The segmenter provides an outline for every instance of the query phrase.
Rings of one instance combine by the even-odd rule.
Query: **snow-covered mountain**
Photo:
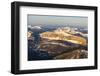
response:
[[[28,25],[28,28],[33,29],[40,29],[38,30],[42,29],[41,26],[36,26]]]

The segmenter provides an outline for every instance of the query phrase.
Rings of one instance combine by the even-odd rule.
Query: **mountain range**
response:
[[[28,46],[29,50],[28,48],[29,53],[28,56],[29,56],[29,60],[42,60],[57,59],[74,59],[87,58],[87,51],[88,45],[87,47],[88,42],[87,38],[86,34],[87,36],[87,32],[84,33],[78,30],[81,30],[77,28],[65,27],[61,27],[54,29],[43,29],[43,27],[39,26],[38,27],[34,26],[33,28],[32,26],[28,28],[29,35],[27,36],[29,36],[28,41]],[[32,37],[34,38],[32,41]],[[35,51],[35,55],[34,53]]]

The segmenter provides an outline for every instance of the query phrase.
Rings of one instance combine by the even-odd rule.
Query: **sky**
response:
[[[50,27],[55,25],[58,26],[66,26],[64,25],[68,26],[66,25],[72,26],[85,27],[85,29],[88,25],[88,17],[74,16],[60,16],[46,15],[36,15],[31,14],[27,15],[27,17],[28,25],[35,26],[40,26],[38,25],[45,26],[51,25],[50,26]]]

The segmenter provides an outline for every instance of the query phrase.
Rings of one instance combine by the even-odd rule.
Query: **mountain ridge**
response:
[[[73,35],[77,33],[74,32],[78,32],[74,30],[69,28],[65,28],[63,29],[59,28],[53,31],[49,31],[41,33],[40,36],[42,38],[44,38],[52,40],[61,40],[70,42],[83,45],[86,45],[86,39],[82,37]],[[82,34],[82,33],[81,32],[81,34]]]

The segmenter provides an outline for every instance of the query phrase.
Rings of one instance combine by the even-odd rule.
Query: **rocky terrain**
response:
[[[84,33],[80,32],[77,28],[63,27],[62,28],[58,28],[54,30],[51,31],[39,32],[38,35],[36,35],[34,33],[31,32],[33,31],[29,32],[28,33],[28,51],[32,50],[31,51],[30,53],[29,51],[29,57],[31,54],[31,58],[30,56],[29,60],[46,60],[50,59],[48,60],[53,59],[76,59],[87,58],[88,56],[88,49],[87,51],[88,45],[87,47],[88,41],[86,37],[86,33]],[[33,53],[32,55],[32,52],[35,52],[36,54]],[[35,37],[35,35],[36,36],[36,40]],[[38,39],[38,44],[37,42]]]

